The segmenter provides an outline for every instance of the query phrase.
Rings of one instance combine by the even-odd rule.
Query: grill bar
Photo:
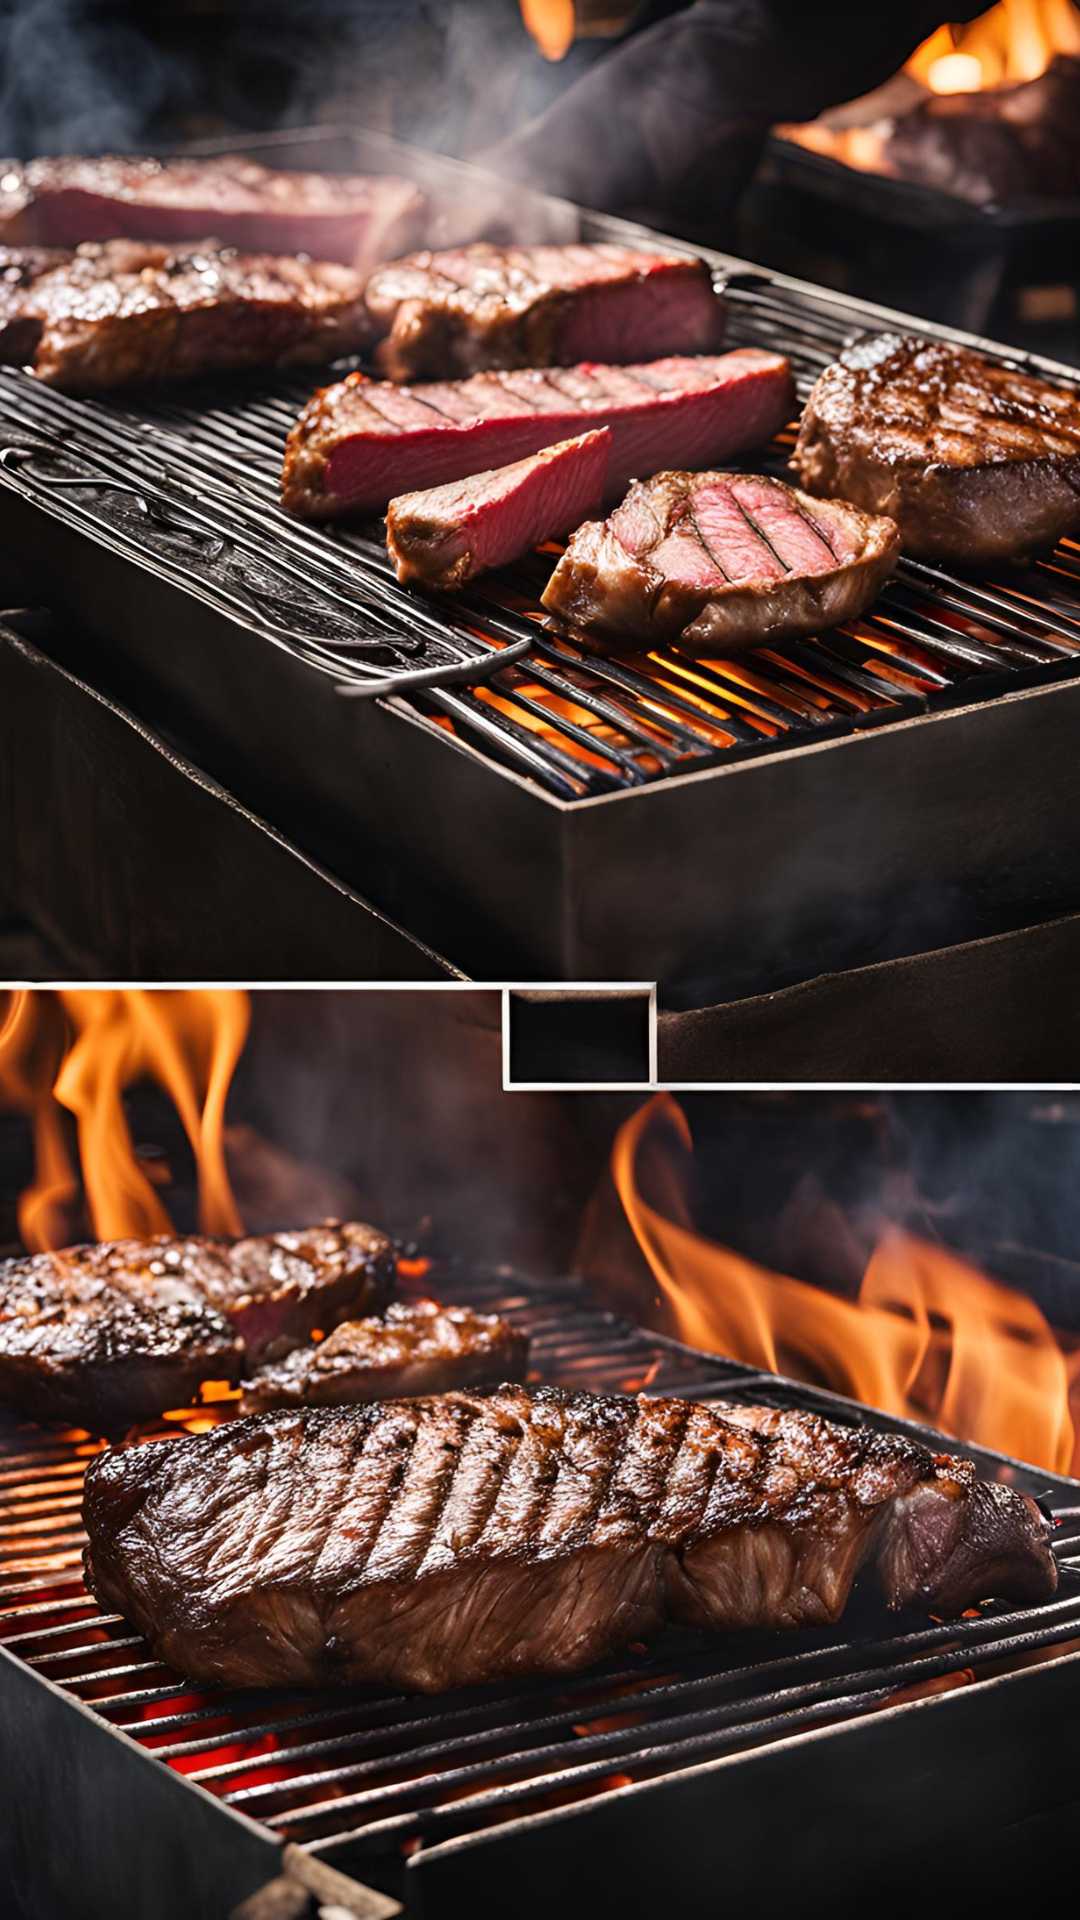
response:
[[[921,1687],[974,1684],[1004,1663],[1045,1657],[1080,1640],[1080,1499],[1073,1483],[1009,1466],[1008,1473],[1044,1496],[1058,1521],[1063,1587],[1055,1600],[1034,1610],[988,1606],[962,1622],[920,1622],[885,1631],[871,1601],[854,1602],[842,1629],[792,1636],[746,1635],[726,1641],[677,1632],[600,1670],[553,1682],[479,1689],[435,1699],[365,1694],[208,1693],[167,1672],[119,1616],[101,1611],[82,1586],[77,1571],[82,1536],[67,1521],[93,1442],[43,1436],[39,1446],[23,1428],[0,1451],[6,1475],[5,1512],[55,1531],[26,1534],[13,1519],[0,1534],[0,1642],[19,1659],[234,1810],[316,1855],[367,1862],[379,1881],[393,1884],[416,1845],[429,1846],[555,1802],[603,1794],[626,1778],[645,1779],[879,1710]],[[863,1420],[877,1417],[806,1389],[641,1333],[586,1302],[573,1282],[542,1286],[506,1274],[435,1275],[437,1290],[478,1307],[496,1308],[530,1332],[539,1377],[558,1382],[808,1404]],[[983,1471],[994,1471],[994,1456],[979,1456]],[[177,1431],[165,1420],[154,1434]]]

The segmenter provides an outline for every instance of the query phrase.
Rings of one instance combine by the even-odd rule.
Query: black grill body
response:
[[[378,526],[346,531],[298,526],[275,503],[282,441],[309,387],[282,379],[211,384],[139,400],[71,401],[12,371],[0,378],[0,525],[28,590],[75,613],[137,690],[141,712],[190,744],[194,758],[380,908],[475,977],[660,979],[673,1000],[732,998],[837,969],[1006,929],[1073,906],[1080,845],[1080,778],[1073,746],[1080,680],[1080,549],[1070,545],[1020,574],[968,580],[907,561],[869,616],[850,630],[704,667],[669,654],[617,661],[541,628],[536,615],[547,563],[536,557],[447,606],[404,593],[391,577]],[[779,348],[791,357],[802,394],[851,333],[896,323],[896,316],[712,254],[730,304],[729,340]],[[278,161],[434,169],[444,201],[474,190],[468,170],[416,159],[372,137],[317,134],[262,145]],[[458,681],[377,701],[340,698],[339,683],[432,666]],[[638,227],[537,200],[532,217],[594,237],[657,241]],[[527,657],[496,668],[498,650],[532,641]],[[791,439],[784,435],[756,463],[780,467]],[[1029,363],[1062,380],[1069,370],[1038,360]]]

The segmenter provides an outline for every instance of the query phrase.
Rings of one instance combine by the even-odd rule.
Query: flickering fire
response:
[[[1039,78],[1057,53],[1080,55],[1080,13],[1071,0],[1000,0],[986,12],[964,26],[941,25],[913,54],[904,69],[932,91],[939,93],[970,92]]]
[[[886,1412],[928,1422],[951,1434],[1062,1473],[1074,1467],[1076,1452],[1070,1390],[1080,1391],[1080,1373],[1036,1304],[942,1247],[894,1225],[883,1229],[854,1300],[768,1269],[697,1232],[687,1209],[693,1143],[684,1111],[670,1095],[660,1094],[636,1112],[616,1136],[610,1169],[622,1207],[667,1308],[672,1330],[689,1344],[770,1371],[813,1381]],[[642,1190],[645,1160],[651,1198]]]
[[[170,1094],[192,1147],[198,1175],[199,1225],[208,1233],[240,1233],[242,1224],[229,1181],[224,1148],[225,1105],[229,1086],[247,1035],[249,1012],[248,995],[238,990],[61,989],[54,992],[9,992],[0,1027],[0,1102],[29,1114],[35,1140],[35,1179],[18,1204],[19,1231],[26,1245],[35,1252],[63,1245],[73,1237],[73,1221],[81,1200],[94,1236],[102,1240],[171,1232],[170,1216],[133,1144],[124,1105],[124,1091],[140,1080],[153,1079]]]

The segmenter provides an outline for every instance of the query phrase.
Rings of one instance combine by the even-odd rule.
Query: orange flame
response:
[[[71,1151],[69,1114],[74,1116],[82,1188],[93,1234],[102,1240],[170,1232],[170,1217],[136,1153],[124,1108],[124,1091],[139,1079],[154,1079],[171,1095],[193,1151],[198,1172],[200,1227],[209,1233],[239,1233],[243,1228],[229,1182],[224,1150],[224,1115],[228,1089],[248,1032],[249,1008],[247,993],[229,989],[63,989],[53,993],[11,992],[0,1029],[0,1100],[31,1115],[35,1149],[36,1179],[18,1203],[19,1232],[33,1251],[62,1245],[70,1235],[70,1214],[81,1187]]]
[[[1058,53],[1080,55],[1080,12],[1071,0],[1002,0],[967,25],[939,27],[911,56],[905,69],[931,90],[939,93],[970,92],[1039,78]]]
[[[692,1141],[686,1115],[670,1095],[660,1094],[641,1108],[621,1127],[612,1149],[611,1174],[626,1216],[668,1308],[675,1333],[689,1344],[764,1369],[814,1381],[890,1413],[931,1422],[944,1430],[1059,1472],[1069,1471],[1074,1451],[1069,1362],[1036,1303],[941,1248],[896,1227],[886,1229],[866,1268],[856,1300],[767,1269],[696,1232],[684,1210]],[[647,1143],[665,1178],[668,1212],[655,1207],[641,1193],[640,1162]]]

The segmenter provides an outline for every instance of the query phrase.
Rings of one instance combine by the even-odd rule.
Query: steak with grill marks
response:
[[[569,365],[586,359],[610,363],[716,350],[722,337],[724,313],[705,263],[682,255],[655,253],[615,244],[590,244],[502,247],[483,243],[439,252],[424,251],[378,267],[367,282],[366,301],[377,330],[387,335],[376,354],[381,369],[395,381],[451,377],[484,370]]]
[[[31,362],[39,378],[66,391],[82,394],[131,384],[178,379],[215,370],[327,361],[363,345],[369,333],[360,276],[340,264],[241,254],[212,242],[184,251],[128,240],[83,245],[7,293],[11,323],[0,340],[3,358]]]
[[[586,523],[575,532],[542,597],[547,610],[631,649],[675,642],[682,651],[704,656],[821,631],[859,614],[872,600],[899,557],[899,538],[894,523],[837,501],[820,502],[769,477],[743,474],[666,472],[632,486],[625,500],[606,521]]]
[[[631,366],[583,364],[574,367],[479,373],[463,381],[425,383],[412,388],[370,380],[357,373],[315,394],[288,437],[283,473],[283,502],[290,511],[312,520],[380,510],[395,496],[507,465],[593,428],[607,426],[612,436],[608,473],[609,496],[615,496],[636,472],[654,472],[659,466],[707,464],[768,440],[790,417],[795,395],[789,363],[780,355],[748,348],[718,356],[674,357]]]
[[[370,1312],[387,1303],[396,1268],[391,1243],[374,1229],[357,1223],[329,1224],[305,1230],[236,1240],[164,1237],[87,1245],[0,1263],[0,1402],[35,1420],[70,1422],[100,1432],[113,1432],[191,1400],[204,1379],[234,1380],[352,1312]]]
[[[310,1404],[341,1405],[524,1379],[530,1341],[503,1318],[456,1306],[443,1307],[430,1300],[392,1302],[382,1315],[342,1322],[325,1340],[296,1350],[261,1369],[243,1385],[242,1408],[246,1414],[281,1406]]]
[[[612,438],[605,428],[550,447],[511,465],[424,491],[409,493],[390,501],[387,513],[387,547],[400,582],[447,590],[461,588],[480,573],[510,563],[535,546],[562,535],[602,505]]]
[[[45,158],[0,162],[0,240],[12,244],[68,246],[123,237],[186,247],[211,232],[231,246],[286,255],[302,252],[365,270],[414,243],[425,199],[412,182],[393,176],[338,175],[274,170],[235,156],[160,160],[129,156]]]
[[[1013,1489],[981,1487],[970,1463],[870,1427],[848,1429],[807,1414],[506,1386],[486,1398],[468,1394],[262,1414],[199,1436],[104,1453],[91,1462],[85,1486],[86,1580],[103,1607],[120,1611],[147,1636],[160,1659],[197,1681],[239,1686],[373,1682],[427,1692],[529,1673],[572,1673],[673,1621],[714,1629],[815,1626],[839,1619],[859,1568],[874,1563],[888,1603],[958,1610],[986,1596],[1035,1600],[1053,1593],[1057,1578],[1038,1507]]]
[[[813,494],[841,497],[898,522],[904,550],[917,557],[974,566],[1023,558],[1080,529],[1080,394],[990,361],[963,347],[885,334],[855,345],[821,375],[810,395],[792,462]]]

